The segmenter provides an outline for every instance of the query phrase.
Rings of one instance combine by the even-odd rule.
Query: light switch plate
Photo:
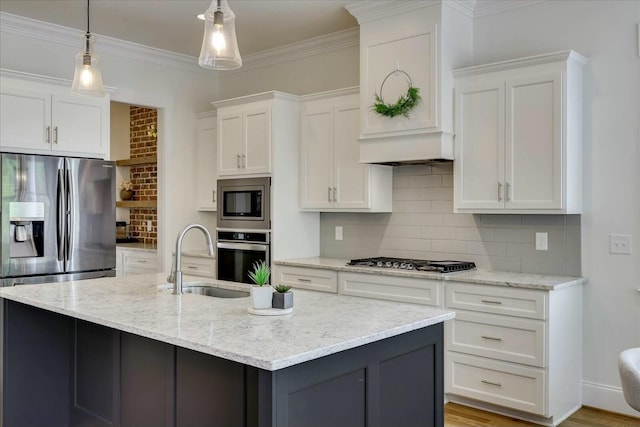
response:
[[[343,227],[341,226],[336,226],[335,229],[335,240],[343,240]]]
[[[610,234],[610,254],[620,254],[631,255],[631,246],[632,242],[631,235],[623,234]]]
[[[536,250],[541,251],[547,251],[548,249],[548,233],[544,232],[536,232],[535,238],[535,242]]]

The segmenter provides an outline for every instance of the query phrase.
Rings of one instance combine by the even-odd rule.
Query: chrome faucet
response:
[[[204,233],[207,240],[208,251],[210,256],[214,255],[213,241],[210,233],[204,225],[196,224],[190,224],[183,229],[178,236],[176,241],[175,260],[175,264],[169,277],[167,277],[167,281],[174,284],[173,289],[173,295],[182,295],[182,281],[181,260],[182,242],[185,235],[189,230],[195,228],[199,229]]]

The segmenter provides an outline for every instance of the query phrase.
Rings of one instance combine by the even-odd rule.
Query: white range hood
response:
[[[360,23],[360,162],[365,163],[387,164],[410,163],[421,163],[434,160],[454,160],[453,137],[453,78],[450,70],[472,63],[472,11],[461,8],[458,2],[423,1],[365,1],[348,5],[347,9]],[[413,87],[418,88],[422,101],[410,111],[408,119],[402,116],[390,118],[376,113],[372,108],[376,94],[381,94],[387,104],[393,104],[401,96],[407,93],[410,81]]]

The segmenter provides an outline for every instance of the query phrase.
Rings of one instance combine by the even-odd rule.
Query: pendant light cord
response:
[[[87,33],[90,33],[90,15],[89,11],[90,5],[90,0],[87,0]]]

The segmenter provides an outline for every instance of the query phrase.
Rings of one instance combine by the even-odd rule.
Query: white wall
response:
[[[640,346],[640,291],[640,239],[640,61],[637,43],[637,26],[640,21],[640,2],[580,0],[544,2],[476,19],[474,29],[474,63],[478,64],[568,49],[573,49],[591,59],[585,73],[584,144],[584,213],[582,217],[582,272],[589,280],[584,290],[583,359],[583,404],[631,414],[631,410],[622,399],[617,368],[617,355],[625,348]],[[635,240],[633,256],[609,254],[609,237],[611,233],[631,234]]]

